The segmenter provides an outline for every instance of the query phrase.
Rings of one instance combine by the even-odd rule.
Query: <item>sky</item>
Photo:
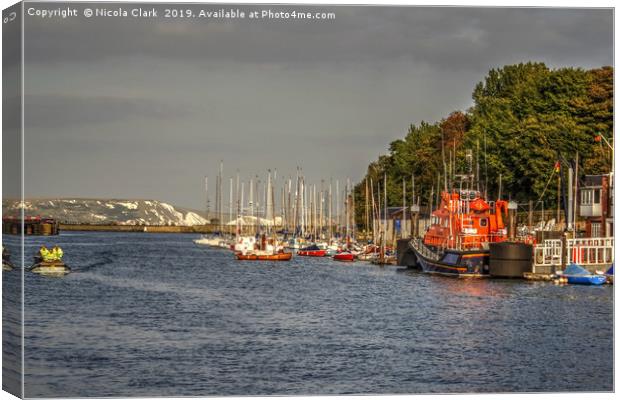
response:
[[[159,18],[83,17],[84,5],[72,4],[79,16],[64,18],[25,17],[25,197],[75,197],[155,199],[190,208],[204,209],[204,177],[208,175],[212,197],[219,163],[223,159],[225,180],[239,172],[242,180],[258,175],[264,182],[268,169],[277,169],[279,177],[294,175],[299,166],[310,182],[361,180],[369,163],[388,151],[389,142],[404,137],[410,124],[439,121],[451,112],[472,106],[471,94],[490,69],[521,62],[538,61],[553,67],[595,68],[613,64],[613,10],[607,9],[372,7],[274,6],[231,5],[247,13],[261,9],[334,12],[334,20],[167,19],[162,17],[164,5],[156,5]],[[229,9],[227,5],[193,5],[193,12]],[[92,8],[132,10],[132,4],[87,5]],[[63,8],[62,4],[29,3],[38,10]]]

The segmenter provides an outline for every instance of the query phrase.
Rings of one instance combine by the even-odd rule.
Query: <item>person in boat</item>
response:
[[[45,245],[42,245],[39,251],[39,256],[42,261],[51,261],[51,252],[49,251]]]
[[[61,261],[62,258],[64,254],[62,250],[59,246],[55,245],[51,252],[51,256],[54,261]]]
[[[3,246],[2,247],[2,257],[3,261],[9,261],[10,259],[10,254],[8,250],[8,249]]]

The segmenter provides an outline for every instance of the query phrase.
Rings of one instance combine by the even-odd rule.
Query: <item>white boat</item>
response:
[[[224,238],[217,236],[211,236],[211,237],[202,235],[199,239],[194,239],[194,243],[198,245],[204,245],[214,247],[221,247],[228,248],[228,244],[226,240]]]
[[[240,236],[235,239],[234,247],[233,245],[233,251],[238,252],[245,254],[250,251],[252,251],[256,249],[257,242],[255,236]],[[271,251],[274,249],[266,249]]]
[[[287,242],[286,247],[288,249],[295,249],[295,250],[306,247],[308,245],[307,244],[306,240],[302,238],[297,237],[293,239],[291,239]]]
[[[31,272],[36,273],[40,275],[51,276],[63,276],[67,274],[71,271],[69,267],[63,262],[59,260],[55,261],[42,261],[35,264],[29,269]]]

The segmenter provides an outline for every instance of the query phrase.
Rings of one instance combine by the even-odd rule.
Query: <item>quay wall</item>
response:
[[[184,226],[156,226],[134,225],[99,225],[77,224],[60,224],[60,231],[92,231],[115,232],[137,232],[160,233],[212,233],[218,230],[218,225]]]

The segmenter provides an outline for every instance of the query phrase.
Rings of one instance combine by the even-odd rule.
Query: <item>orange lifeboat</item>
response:
[[[494,207],[481,197],[479,192],[471,190],[464,190],[459,192],[443,192],[441,196],[441,202],[438,208],[433,213],[435,220],[424,236],[423,243],[428,246],[435,248],[469,250],[486,248],[488,243],[504,241],[508,239],[507,232],[502,215],[507,213],[507,202],[502,200],[495,201]]]

